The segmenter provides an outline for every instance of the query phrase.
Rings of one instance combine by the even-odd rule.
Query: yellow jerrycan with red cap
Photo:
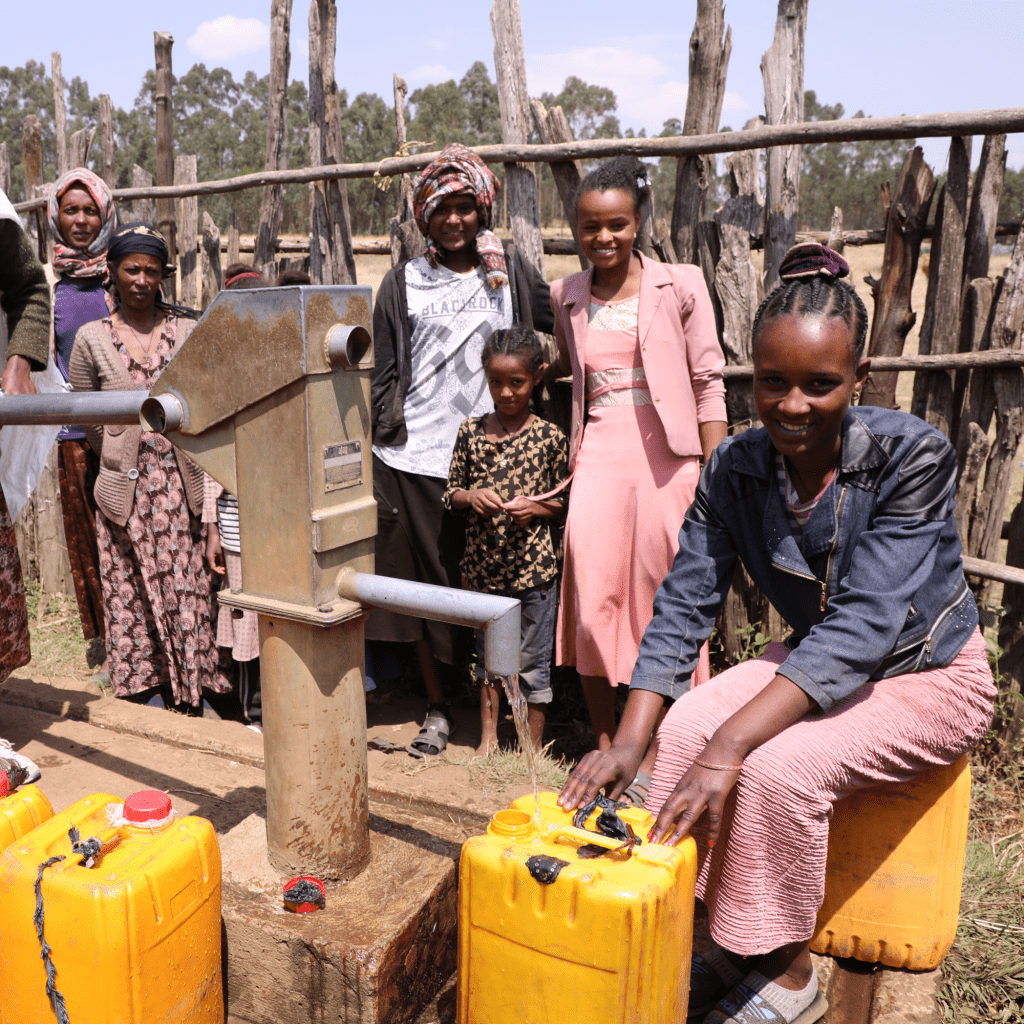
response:
[[[25,785],[11,793],[6,771],[0,770],[0,852],[16,842],[52,816],[53,810],[49,800],[35,785]]]
[[[492,818],[485,835],[472,838],[462,846],[459,881],[458,1023],[467,1024],[567,1024],[578,1021],[590,1024],[675,1024],[686,1019],[693,927],[696,848],[689,836],[675,847],[650,844],[646,839],[655,817],[639,807],[621,809],[618,816],[642,842],[638,845],[595,832],[593,811],[582,828],[573,827],[572,814],[557,807],[557,794],[546,792],[519,798]]]
[[[50,1024],[64,1019],[83,1024],[224,1024],[221,972],[221,899],[219,846],[211,823],[198,817],[175,818],[169,797],[159,791],[143,791],[123,799],[107,794],[92,794],[44,822],[0,854],[0,1024]]]

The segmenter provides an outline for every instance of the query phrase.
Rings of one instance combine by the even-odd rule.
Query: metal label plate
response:
[[[325,493],[362,484],[362,443],[360,439],[348,442],[329,445],[324,447],[324,489]]]

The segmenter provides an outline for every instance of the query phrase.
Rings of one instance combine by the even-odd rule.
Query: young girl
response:
[[[560,796],[563,807],[578,807],[605,785],[613,798],[629,785],[663,704],[675,701],[662,725],[648,807],[658,815],[651,841],[674,842],[691,830],[699,850],[698,896],[707,904],[715,949],[693,961],[690,1013],[715,1008],[705,1023],[776,1021],[810,1024],[826,1012],[807,947],[824,893],[828,824],[833,805],[851,792],[953,762],[977,743],[991,720],[995,691],[973,597],[965,581],[954,511],[956,458],[946,438],[916,417],[883,408],[850,406],[871,366],[862,356],[867,330],[867,309],[843,278],[850,270],[840,255],[813,243],[789,250],[780,270],[782,282],[760,307],[753,327],[754,399],[763,427],[731,438],[714,452],[683,525],[678,555],[655,600],[655,614],[643,640],[622,723],[610,749],[584,757]],[[737,558],[794,631],[787,641],[691,690],[689,679],[732,581]]]
[[[568,469],[565,436],[556,426],[533,415],[530,409],[531,394],[541,379],[544,352],[536,333],[523,325],[494,332],[484,344],[481,360],[495,412],[463,421],[457,435],[443,503],[454,512],[468,513],[465,553],[460,567],[466,589],[517,598],[522,602],[522,639],[519,684],[527,700],[532,744],[539,750],[545,719],[544,705],[551,702],[550,668],[557,601],[558,562],[553,522],[563,511],[562,496],[537,500],[567,479]],[[477,674],[481,681],[481,741],[477,753],[484,756],[496,747],[500,689],[495,680],[484,677],[482,631],[477,634]]]
[[[706,460],[726,433],[722,356],[708,290],[698,267],[653,262],[632,249],[649,189],[645,165],[634,157],[620,157],[587,174],[577,194],[577,220],[580,244],[594,268],[551,285],[559,358],[549,376],[572,372],[574,399],[569,461],[575,473],[566,526],[565,557],[557,647],[558,663],[577,666],[599,748],[607,748],[615,731],[613,687],[628,683],[658,587],[673,562],[679,529],[696,488],[701,454]],[[628,795],[641,802],[649,784],[649,766],[645,763]]]

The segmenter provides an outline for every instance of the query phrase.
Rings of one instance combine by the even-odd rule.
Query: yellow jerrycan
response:
[[[461,854],[459,883],[458,1023],[466,1024],[611,1024],[615,1022],[675,1024],[686,1019],[693,929],[696,847],[689,837],[675,847],[649,844],[646,838],[655,818],[640,807],[618,812],[643,843],[633,846],[593,831],[572,827],[572,814],[558,808],[556,793],[540,793],[539,810],[533,796],[522,797],[492,817],[486,834],[466,841]]]
[[[855,793],[836,804],[830,828],[825,893],[810,948],[817,953],[916,970],[935,969],[952,946],[957,930],[970,801],[970,770],[966,755],[950,766],[927,770],[908,782],[885,784]]]
[[[6,773],[0,771],[0,852],[15,843],[53,815],[53,809],[45,795],[34,785],[23,786],[11,794],[8,790]]]
[[[146,790],[123,799],[107,794],[90,795],[47,820],[0,855],[0,1024],[55,1024],[60,1003],[72,1024],[224,1024],[221,972],[221,899],[219,846],[211,823],[196,817],[175,818],[167,794]],[[43,946],[34,920],[40,905]],[[48,966],[53,997],[48,997]],[[40,954],[48,948],[49,966]]]

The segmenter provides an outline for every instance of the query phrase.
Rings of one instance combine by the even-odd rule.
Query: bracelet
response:
[[[694,761],[695,764],[706,769],[722,771],[740,771],[743,766],[742,761],[740,765],[722,765],[709,763],[696,758]]]

